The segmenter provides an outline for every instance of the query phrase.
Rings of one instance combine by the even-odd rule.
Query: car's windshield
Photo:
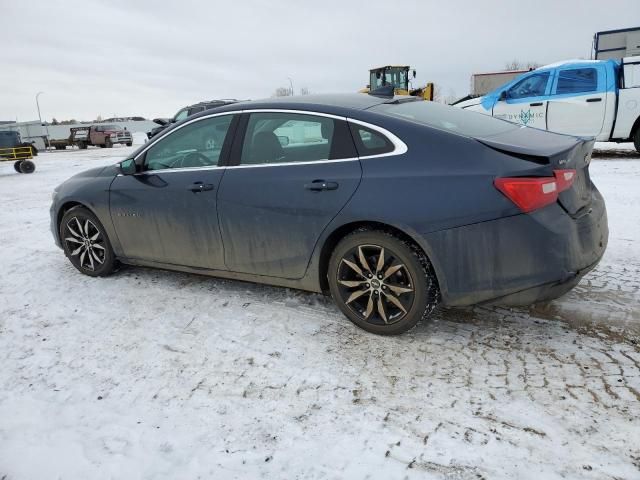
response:
[[[105,125],[101,127],[101,130],[104,131],[117,131],[122,130],[122,127],[121,127],[117,125],[108,124],[110,125]]]
[[[372,111],[396,117],[459,134],[472,137],[482,137],[494,135],[521,128],[516,124],[491,117],[483,114],[433,102],[416,101],[397,104],[381,104],[371,108]]]

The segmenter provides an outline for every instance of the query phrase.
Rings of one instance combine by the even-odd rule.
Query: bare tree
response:
[[[536,69],[542,65],[535,61],[522,62],[516,59],[514,59],[505,63],[505,71],[525,70],[529,70]]]
[[[271,97],[280,97],[291,96],[292,94],[291,89],[287,87],[278,87],[274,92]]]

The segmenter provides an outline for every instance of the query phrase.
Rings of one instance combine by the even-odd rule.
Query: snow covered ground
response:
[[[206,277],[129,267],[104,280],[79,275],[52,242],[48,213],[52,188],[69,176],[90,167],[112,163],[132,150],[127,147],[44,153],[37,157],[36,173],[18,176],[8,162],[0,167],[0,480],[79,479],[311,478],[564,479],[640,478],[640,156],[628,150],[609,157],[609,145],[600,145],[590,171],[607,202],[611,233],[609,247],[599,267],[561,300],[528,309],[480,308],[439,310],[433,319],[403,336],[388,339],[368,334],[349,323],[327,298],[313,294]]]

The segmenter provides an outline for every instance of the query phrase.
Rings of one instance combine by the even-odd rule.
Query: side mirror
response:
[[[412,72],[413,76],[414,79],[416,76],[416,71],[415,68]]]
[[[507,92],[508,91],[504,90],[500,93],[499,99],[497,100],[502,101],[506,101],[507,97]]]
[[[136,173],[137,171],[137,166],[135,160],[132,158],[128,159],[126,159],[119,163],[120,172],[124,175],[132,175]]]

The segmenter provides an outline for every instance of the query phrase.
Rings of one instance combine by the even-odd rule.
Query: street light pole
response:
[[[39,96],[45,92],[38,92],[36,95],[36,101],[38,114],[40,125],[41,127],[42,125],[42,121],[40,109],[39,104]],[[50,148],[49,134],[48,127],[49,126],[45,126],[46,130],[47,148]]]
[[[290,88],[291,96],[295,95],[294,94],[292,79],[289,77],[287,77],[290,83]]]

